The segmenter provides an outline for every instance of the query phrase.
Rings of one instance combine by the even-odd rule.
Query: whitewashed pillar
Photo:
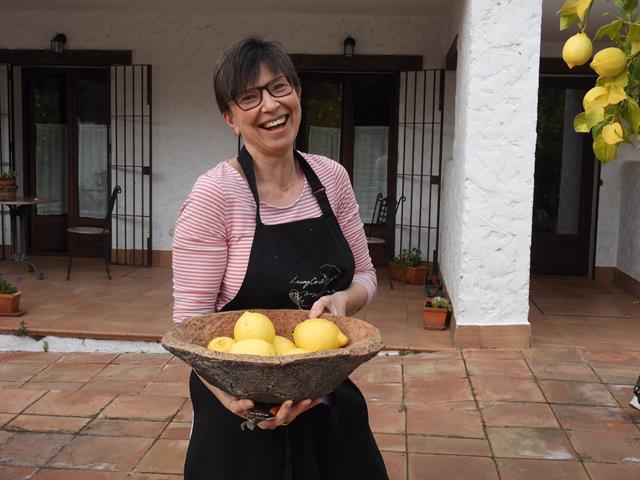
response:
[[[443,275],[454,303],[456,323],[454,329],[457,345],[487,347],[520,345],[529,343],[528,302],[532,209],[542,0],[468,0],[461,4],[459,29],[455,111],[455,130],[453,160],[446,167],[444,181],[443,223],[455,223],[443,228],[441,243]],[[512,326],[496,330],[494,326]]]

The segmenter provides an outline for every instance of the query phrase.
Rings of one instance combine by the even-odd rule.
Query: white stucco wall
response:
[[[460,325],[527,324],[533,182],[535,150],[541,0],[515,0],[504,2],[485,0],[468,0],[462,4],[456,93],[454,154],[447,181],[462,191],[446,191],[448,215],[458,224],[443,230],[443,248],[448,250],[443,268],[456,310],[456,319]],[[528,32],[516,37],[512,32]]]
[[[636,279],[640,279],[640,162],[635,161],[621,163],[620,172],[621,183],[620,188],[620,214],[617,265],[619,270]]]
[[[132,49],[134,63],[149,63],[153,65],[154,89],[153,116],[154,160],[153,171],[154,193],[154,250],[170,250],[171,241],[168,231],[174,223],[178,210],[197,176],[234,153],[236,146],[235,138],[218,114],[211,88],[212,67],[217,57],[224,48],[242,35],[261,34],[281,41],[289,53],[328,54],[341,54],[343,39],[349,34],[357,40],[356,53],[364,54],[424,55],[424,67],[442,67],[448,46],[447,22],[443,17],[340,15],[236,15],[113,12],[3,11],[0,17],[0,48],[48,48],[50,40],[56,32],[63,32],[68,36],[68,49]]]

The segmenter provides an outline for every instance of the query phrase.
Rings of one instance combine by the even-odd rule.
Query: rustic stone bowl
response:
[[[211,351],[206,348],[209,341],[218,336],[233,336],[234,323],[244,311],[231,311],[189,318],[165,334],[161,341],[162,346],[177,357],[192,366],[197,373],[211,384],[239,398],[248,398],[258,402],[279,404],[288,399],[297,402],[307,398],[319,398],[332,391],[360,365],[376,355],[384,346],[377,328],[359,319],[326,314],[321,317],[334,321],[350,340],[348,345],[339,349],[303,354],[271,357],[233,354]],[[271,319],[278,335],[292,339],[292,331],[296,324],[308,318],[308,312],[300,310],[251,310],[263,313]]]

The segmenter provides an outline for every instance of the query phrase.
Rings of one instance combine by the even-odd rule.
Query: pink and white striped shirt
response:
[[[240,288],[246,273],[255,230],[255,202],[246,180],[227,162],[222,162],[199,177],[180,211],[173,238],[173,275],[174,297],[173,322],[179,322],[188,317],[218,311],[235,297]],[[307,154],[302,154],[319,178],[324,187],[331,206],[355,259],[355,272],[353,281],[361,284],[367,289],[369,302],[373,297],[377,286],[375,271],[370,258],[362,222],[358,212],[358,206],[346,170],[338,163],[325,157]],[[260,207],[261,219],[264,224],[281,224],[321,216],[322,212],[306,180],[299,199],[287,207],[275,207],[261,201]]]

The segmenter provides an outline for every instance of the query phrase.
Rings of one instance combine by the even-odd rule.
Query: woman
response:
[[[243,139],[245,145],[238,157],[222,162],[199,178],[182,209],[175,229],[173,250],[174,284],[174,322],[189,316],[219,311],[259,308],[309,308],[311,318],[326,312],[338,315],[354,314],[375,294],[376,281],[354,195],[344,168],[330,159],[297,153],[293,147],[301,120],[300,81],[290,60],[277,44],[250,37],[233,44],[218,60],[214,77],[216,99],[225,122]],[[191,372],[190,392],[194,410],[194,423],[185,465],[185,480],[281,480],[388,479],[385,467],[370,429],[365,401],[356,386],[349,379],[323,399],[308,399],[294,405],[291,401],[284,402],[274,419],[260,423],[255,431],[241,431],[242,415],[254,405],[250,399],[237,399],[213,386]]]

